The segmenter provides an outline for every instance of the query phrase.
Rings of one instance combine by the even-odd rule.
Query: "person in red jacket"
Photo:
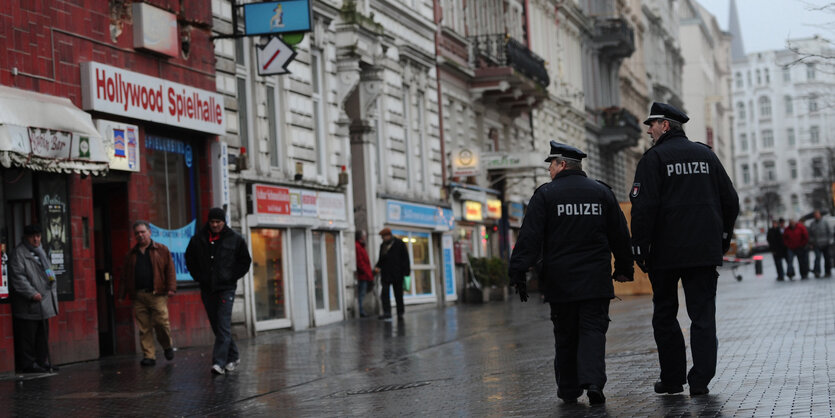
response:
[[[787,275],[791,281],[794,275],[793,260],[796,255],[798,262],[801,279],[807,279],[809,268],[807,247],[809,240],[809,235],[807,229],[803,224],[790,218],[788,227],[784,230],[783,237],[783,241],[787,248]]]
[[[365,294],[373,287],[373,275],[366,247],[366,232],[357,230],[355,236],[356,260],[356,274],[358,282],[357,292],[358,294],[359,313],[360,317],[367,317],[363,307],[363,302]]]

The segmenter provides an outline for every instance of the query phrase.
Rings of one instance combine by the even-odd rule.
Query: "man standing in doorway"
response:
[[[390,228],[383,228],[379,233],[383,240],[380,247],[379,258],[373,271],[380,274],[382,287],[381,296],[381,301],[383,309],[383,313],[379,318],[384,320],[391,319],[391,311],[390,288],[393,289],[396,303],[397,315],[398,320],[402,320],[404,312],[403,295],[403,291],[404,277],[411,273],[411,269],[408,251],[404,242],[393,236]]]
[[[49,359],[48,342],[48,319],[57,315],[59,311],[58,304],[56,278],[48,258],[41,245],[41,230],[39,225],[26,225],[24,229],[24,238],[13,251],[10,264],[10,284],[15,340],[15,351],[17,355],[19,369],[26,373],[39,373],[57,371]]]
[[[222,208],[213,208],[209,211],[207,223],[191,239],[185,253],[186,265],[194,280],[200,284],[201,296],[215,339],[212,357],[212,373],[220,375],[235,370],[240,362],[238,349],[232,337],[231,326],[232,310],[238,280],[248,272],[252,261],[247,245],[241,235],[226,226],[226,215]]]
[[[652,322],[661,368],[660,379],[654,387],[656,393],[678,393],[683,391],[683,383],[688,382],[691,397],[709,393],[708,385],[715,374],[718,346],[715,317],[718,270],[730,246],[734,226],[739,210],[738,196],[722,164],[709,146],[689,141],[682,127],[690,118],[678,109],[666,103],[653,103],[649,117],[645,121],[653,144],[638,163],[631,192],[633,255],[640,268],[648,273],[652,287],[654,309]],[[678,280],[683,286],[688,314],[691,320],[690,337],[693,366],[687,373],[686,350],[682,329],[678,321]]]
[[[133,301],[135,317],[139,328],[140,342],[144,358],[139,362],[143,366],[152,366],[156,364],[156,349],[154,339],[154,334],[164,350],[164,356],[169,361],[174,359],[174,350],[171,334],[167,302],[169,296],[176,294],[176,271],[170,251],[166,246],[151,239],[150,224],[146,221],[140,220],[133,223],[133,229],[137,244],[127,253],[120,295],[122,300],[128,293]]]
[[[367,317],[368,315],[364,310],[363,303],[365,294],[373,288],[374,280],[369,258],[366,248],[366,231],[358,230],[355,234],[356,271],[357,281],[358,309],[360,317]]]
[[[614,297],[613,279],[622,282],[633,281],[633,263],[630,252],[627,223],[614,194],[606,184],[588,178],[582,168],[582,160],[587,154],[574,147],[550,140],[551,151],[546,160],[552,181],[538,188],[532,196],[510,261],[509,276],[523,302],[527,300],[525,273],[542,256],[540,283],[543,294],[550,304],[555,342],[555,358],[554,365],[557,387],[557,396],[566,403],[574,404],[585,389],[590,404],[601,404],[605,402],[603,391],[607,379],[605,369],[605,342],[610,320],[609,315],[610,300]],[[613,254],[615,259],[615,270],[613,275],[611,260]]]

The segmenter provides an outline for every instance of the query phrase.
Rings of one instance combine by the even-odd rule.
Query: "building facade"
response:
[[[131,224],[139,218],[151,222],[152,239],[169,245],[177,268],[178,292],[168,300],[172,331],[177,347],[210,343],[211,331],[202,309],[199,292],[184,266],[183,254],[188,240],[217,200],[225,169],[213,152],[227,119],[221,95],[216,94],[208,2],[194,2],[190,8],[177,1],[158,1],[153,3],[96,2],[84,7],[67,2],[6,4],[0,36],[0,126],[0,178],[1,217],[0,240],[8,253],[21,242],[23,225],[40,222],[44,230],[44,244],[58,277],[59,315],[50,321],[50,355],[57,364],[139,351],[130,301],[118,300],[124,258],[133,244]],[[0,304],[1,351],[0,372],[13,370],[13,336],[9,304]],[[0,298],[9,297],[5,279],[0,289]]]

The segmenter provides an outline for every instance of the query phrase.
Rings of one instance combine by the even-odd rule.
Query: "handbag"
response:
[[[403,289],[406,292],[410,292],[411,288],[411,277],[409,276],[404,276]]]

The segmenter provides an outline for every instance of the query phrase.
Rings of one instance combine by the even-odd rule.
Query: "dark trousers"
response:
[[[36,365],[46,368],[50,367],[48,356],[48,322],[44,320],[31,320],[27,319],[13,318],[15,351],[17,359],[17,365],[19,370],[23,370],[28,369]]]
[[[215,340],[213,348],[212,359],[213,364],[223,367],[228,363],[239,360],[239,353],[236,344],[232,339],[231,326],[232,311],[234,299],[235,289],[218,292],[213,292],[201,291],[201,298],[209,320],[213,332],[215,336]]]
[[[777,274],[777,279],[780,280],[784,279],[784,273],[783,264],[786,258],[784,254],[779,254],[773,251],[772,254]]]
[[[814,254],[815,256],[814,261],[813,272],[816,277],[821,275],[825,276],[829,276],[831,273],[831,260],[829,244],[825,246],[814,246]],[[823,259],[824,265],[824,269],[821,273],[821,259]]]
[[[551,319],[554,326],[555,344],[555,360],[554,364],[559,398],[577,398],[588,385],[595,385],[602,389],[607,381],[605,370],[605,352],[606,334],[609,324],[609,299],[595,299],[583,301],[560,303],[551,303]]]
[[[808,252],[804,246],[800,248],[792,249],[787,249],[787,274],[791,279],[794,275],[795,271],[793,265],[793,259],[797,256],[799,270],[801,278],[807,278],[809,270],[809,265]]]
[[[384,315],[391,315],[391,302],[389,292],[390,286],[393,290],[396,303],[397,315],[402,316],[404,312],[403,295],[403,279],[399,278],[392,283],[386,281],[382,281],[381,301]]]
[[[672,385],[688,383],[694,387],[706,387],[715,374],[717,358],[718,341],[716,337],[715,308],[717,277],[716,268],[711,266],[674,270],[650,271],[649,276],[652,285],[654,309],[652,323],[658,350],[661,369],[661,382]],[[694,365],[686,375],[686,356],[684,339],[677,317],[679,305],[678,300],[678,282],[680,278],[685,294],[687,312],[691,320],[690,337],[690,345]]]

